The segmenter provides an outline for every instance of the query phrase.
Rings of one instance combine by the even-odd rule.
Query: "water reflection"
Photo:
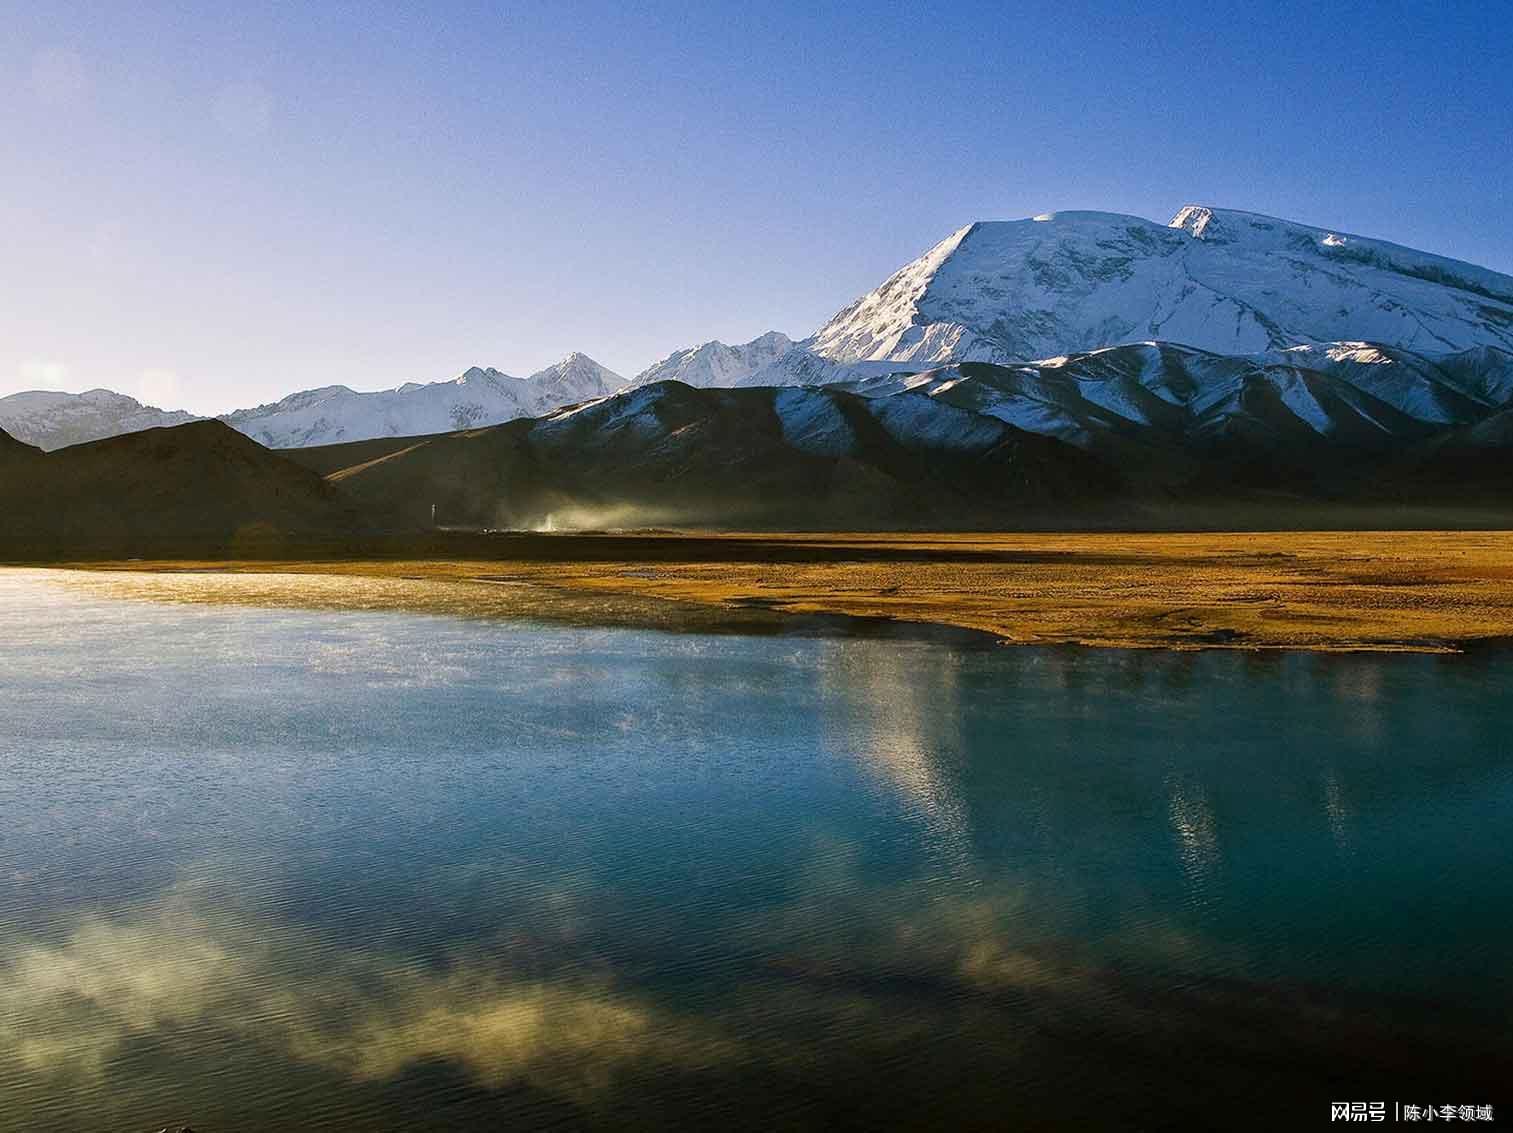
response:
[[[1342,1082],[1421,1079],[1441,1092],[1509,1078],[1501,1025],[1513,1000],[1513,882],[1486,834],[1513,818],[1513,765],[1504,743],[1513,664],[1481,658],[1473,678],[1441,659],[1182,655],[1051,650],[968,651],[916,642],[687,636],[483,623],[448,617],[152,605],[54,592],[0,573],[0,653],[8,725],[0,734],[0,1090],[18,1127],[370,1129],[577,1125],[996,1125],[1007,1112],[1077,1128],[1195,1124],[1225,1105],[1275,1129],[1300,1120],[1275,1108]]]
[[[1169,789],[1168,811],[1182,869],[1189,885],[1192,902],[1204,905],[1213,899],[1213,891],[1220,864],[1220,855],[1216,816],[1206,793],[1200,785],[1179,782],[1172,783]]]
[[[1345,726],[1351,729],[1363,742],[1372,744],[1380,742],[1384,725],[1384,707],[1382,703],[1384,688],[1384,673],[1380,664],[1354,657],[1332,659],[1331,671],[1333,692]]]
[[[837,640],[823,643],[818,652],[826,747],[857,760],[864,771],[899,794],[908,812],[917,817],[927,832],[928,844],[951,869],[965,869],[970,861],[970,817],[959,792],[957,762],[962,748],[960,688],[961,653],[914,643],[901,643],[881,650],[872,642]]]
[[[1341,783],[1336,772],[1332,768],[1326,773],[1323,784],[1324,807],[1332,837],[1340,851],[1347,853],[1353,849],[1350,829],[1351,812],[1345,798]]]

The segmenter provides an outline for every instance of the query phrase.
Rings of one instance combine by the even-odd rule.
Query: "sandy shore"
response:
[[[1497,532],[984,535],[682,535],[497,537],[482,556],[474,539],[465,557],[251,561],[143,561],[76,564],[96,573],[88,583],[135,597],[335,608],[397,608],[679,628],[770,628],[774,619],[791,615],[840,616],[972,630],[1016,644],[1072,643],[1115,647],[1448,651],[1513,637],[1513,533]]]

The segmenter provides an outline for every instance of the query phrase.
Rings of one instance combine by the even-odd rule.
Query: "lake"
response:
[[[430,614],[262,608],[123,599],[54,571],[0,572],[0,1129],[233,1131],[624,1127],[1277,1128],[1325,1124],[1329,1101],[1479,1105],[1509,1100],[1508,1018],[1513,991],[1513,657],[1013,649],[910,635],[680,633]]]

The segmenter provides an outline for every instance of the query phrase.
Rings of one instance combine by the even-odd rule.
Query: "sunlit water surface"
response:
[[[7,571],[0,586],[0,1128],[93,1130],[442,1129],[604,1126],[1280,1127],[1323,1124],[1327,1099],[1485,1103],[1513,1074],[1505,1042],[1513,991],[1513,664],[1507,659],[973,648],[920,640],[675,634],[404,613],[259,609],[120,600],[48,572]]]

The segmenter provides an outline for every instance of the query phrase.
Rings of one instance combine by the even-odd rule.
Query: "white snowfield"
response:
[[[1513,276],[1365,237],[1244,212],[1189,205],[1165,225],[1132,216],[1099,212],[1054,212],[1023,220],[973,223],[955,232],[798,343],[775,331],[734,347],[714,340],[676,352],[627,381],[577,352],[525,380],[476,366],[455,379],[368,394],[337,386],[297,392],[276,403],[237,411],[221,419],[268,447],[297,447],[387,436],[418,435],[496,424],[671,380],[702,388],[844,384],[870,395],[913,388],[897,375],[935,371],[916,392],[959,405],[969,389],[951,390],[964,376],[941,369],[973,361],[1011,366],[1018,378],[968,381],[1002,421],[1074,440],[1101,420],[1157,426],[1174,403],[1205,421],[1253,411],[1263,385],[1275,395],[1270,404],[1323,435],[1339,430],[1348,415],[1398,433],[1404,420],[1439,425],[1468,422],[1513,396]],[[0,429],[44,449],[189,419],[99,389],[82,395],[35,392],[0,399]],[[791,425],[802,444],[837,445],[839,426],[797,419]]]

